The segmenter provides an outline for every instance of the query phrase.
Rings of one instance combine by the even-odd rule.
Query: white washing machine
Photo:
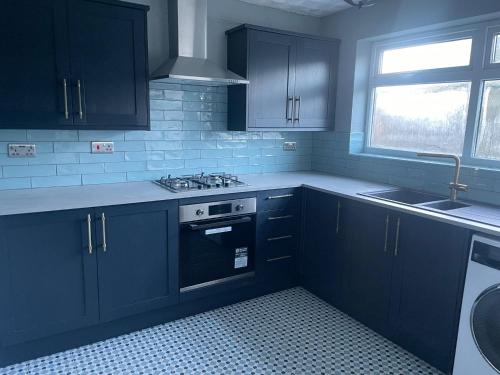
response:
[[[500,238],[495,238],[474,234],[471,245],[471,250],[466,277],[460,320],[453,375],[500,375]]]

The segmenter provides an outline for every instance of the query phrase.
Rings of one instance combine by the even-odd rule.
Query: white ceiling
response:
[[[321,17],[326,16],[338,11],[349,8],[350,6],[342,0],[240,0],[245,2],[257,5],[266,6],[292,12],[310,16]]]

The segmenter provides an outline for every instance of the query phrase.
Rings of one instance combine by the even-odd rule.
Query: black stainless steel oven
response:
[[[256,197],[240,199],[180,206],[179,210],[180,222],[180,290],[183,292],[247,277],[254,276],[255,252],[255,238],[256,224],[255,220],[256,204]]]

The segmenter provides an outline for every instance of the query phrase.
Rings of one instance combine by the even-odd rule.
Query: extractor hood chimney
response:
[[[240,84],[248,84],[249,81],[240,76],[221,67],[207,59],[207,0],[168,0],[168,18],[170,58],[151,74],[151,80],[172,83],[186,83],[217,86]]]

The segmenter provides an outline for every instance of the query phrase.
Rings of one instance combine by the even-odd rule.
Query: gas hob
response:
[[[173,192],[178,192],[195,190],[216,189],[222,189],[243,186],[246,184],[239,180],[238,176],[224,173],[218,173],[206,174],[200,173],[202,174],[176,177],[167,176],[153,182],[158,185],[167,189]]]

